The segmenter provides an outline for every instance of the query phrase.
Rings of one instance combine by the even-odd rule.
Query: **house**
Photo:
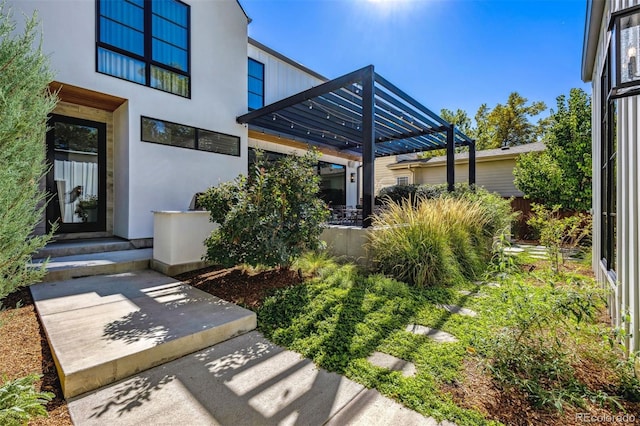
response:
[[[593,197],[593,269],[598,280],[608,292],[608,306],[614,326],[624,332],[624,342],[629,352],[637,352],[640,348],[640,218],[638,214],[640,197],[639,142],[640,103],[638,81],[638,53],[640,49],[640,1],[618,1],[588,0],[587,5],[582,61],[582,80],[592,83]]]
[[[513,172],[518,157],[523,153],[544,151],[546,148],[543,142],[538,142],[506,148],[476,151],[476,185],[484,187],[489,191],[498,193],[504,197],[523,197],[524,194],[515,187]],[[376,191],[388,186],[403,184],[446,184],[446,156],[439,156],[421,160],[415,153],[410,155],[384,157],[376,160]],[[462,152],[455,155],[455,182],[468,182],[468,174],[469,152]]]
[[[51,116],[46,142],[48,160],[53,166],[46,178],[46,188],[54,196],[36,233],[45,233],[53,222],[58,222],[57,239],[117,236],[130,240],[138,246],[151,246],[153,234],[153,211],[186,210],[194,194],[246,172],[253,148],[284,154],[308,149],[308,145],[298,140],[252,130],[235,120],[238,116],[328,80],[248,37],[247,28],[250,21],[237,1],[124,0],[8,1],[16,17],[38,11],[43,35],[43,51],[48,54],[56,77],[50,88],[59,91],[60,102]],[[357,204],[357,184],[350,179],[360,165],[358,156],[322,146],[323,158],[318,170],[326,196],[343,204]]]

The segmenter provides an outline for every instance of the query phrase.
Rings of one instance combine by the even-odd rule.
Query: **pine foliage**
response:
[[[48,84],[53,78],[48,66],[48,59],[42,52],[38,32],[37,15],[27,19],[24,32],[17,35],[13,14],[6,3],[2,2],[0,6],[0,118],[0,200],[0,300],[18,287],[31,284],[39,280],[45,271],[27,267],[33,253],[45,245],[51,235],[33,236],[34,229],[41,220],[44,209],[46,194],[38,187],[46,170],[44,140],[48,115],[56,105],[56,96],[48,91]]]

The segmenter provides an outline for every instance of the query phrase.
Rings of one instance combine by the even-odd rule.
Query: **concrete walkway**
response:
[[[298,354],[273,345],[258,332],[254,331],[144,372],[71,401],[68,406],[75,425],[238,425],[404,425],[439,425],[434,419],[425,417],[381,395],[337,374],[318,369],[310,360],[302,358]]]
[[[427,418],[378,393],[337,374],[317,368],[312,361],[272,344],[257,331],[250,331],[255,325],[255,314],[153,271],[134,271],[127,273],[80,278],[31,286],[34,302],[53,352],[74,425],[258,425],[292,424],[311,425],[439,425],[433,418]]]

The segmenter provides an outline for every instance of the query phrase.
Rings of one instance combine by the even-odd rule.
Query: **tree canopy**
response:
[[[550,207],[558,205],[567,210],[587,210],[591,208],[591,179],[592,175],[591,162],[591,97],[581,89],[570,89],[569,97],[562,95],[557,97],[557,111],[552,111],[548,124],[549,128],[545,138],[547,152],[526,154],[520,157],[514,170],[515,184],[527,197]]]
[[[546,120],[540,120],[534,125],[530,120],[543,112],[546,108],[545,102],[537,101],[528,104],[528,99],[524,98],[517,92],[511,92],[505,104],[498,104],[490,111],[485,103],[480,106],[475,116],[476,124],[476,146],[478,150],[499,148],[503,146],[515,146],[535,142],[542,136],[545,128]]]

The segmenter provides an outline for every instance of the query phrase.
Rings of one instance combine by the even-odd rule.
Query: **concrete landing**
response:
[[[272,344],[259,333],[254,331],[141,373],[68,402],[68,407],[74,424],[78,426],[126,425],[294,425],[404,425],[439,425],[433,418],[427,418],[378,393],[337,374],[319,369],[309,360]]]
[[[53,353],[65,397],[69,398],[98,388],[141,371],[199,350],[256,328],[256,314],[153,271],[137,271],[122,274],[87,277],[67,281],[39,284],[30,287],[36,307]]]
[[[148,269],[153,253],[153,249],[138,249],[136,250],[126,250],[66,256],[51,258],[47,264],[47,273],[43,280],[45,282],[61,281],[81,277],[85,277],[104,274],[115,274],[125,272]],[[33,260],[33,266],[37,266],[42,265],[43,259]]]

